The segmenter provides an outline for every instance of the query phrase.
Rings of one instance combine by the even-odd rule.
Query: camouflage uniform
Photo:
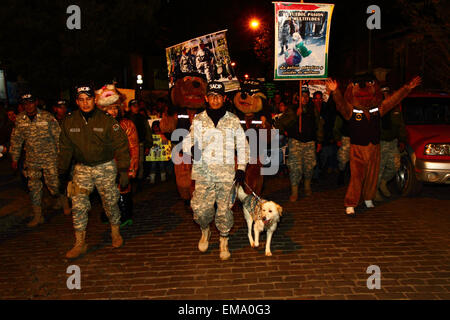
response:
[[[397,165],[398,161],[395,159],[398,158],[399,159],[398,143],[398,138],[391,141],[386,141],[380,140],[380,149],[381,154],[380,169],[378,181],[382,179],[386,181],[390,181],[395,175],[395,174],[398,169]]]
[[[338,150],[337,154],[338,164],[339,169],[341,172],[345,170],[346,166],[350,159],[350,139],[348,129],[348,123],[339,112],[336,116],[333,132],[334,137],[335,141],[341,141],[341,146]]]
[[[115,119],[96,108],[91,118],[87,122],[78,109],[64,120],[60,140],[61,151],[58,157],[58,167],[61,172],[67,172],[73,156],[76,164],[74,171],[72,196],[73,208],[73,222],[75,231],[84,231],[87,225],[90,206],[89,195],[95,186],[100,194],[105,211],[112,225],[120,225],[120,211],[117,203],[120,194],[116,184],[117,171],[128,172],[130,161],[127,136]]]
[[[302,178],[303,175],[305,180],[308,180],[312,179],[314,168],[316,164],[316,154],[315,141],[303,142],[290,138],[289,141],[289,155],[287,163],[289,169],[289,173],[290,181],[292,186],[297,186]]]
[[[382,118],[381,136],[380,145],[381,152],[380,169],[378,179],[378,186],[381,180],[388,182],[394,177],[400,165],[400,154],[398,148],[398,142],[406,143],[407,135],[405,125],[401,113],[400,108],[396,107]]]
[[[237,149],[237,169],[245,171],[249,156],[249,147],[245,134],[238,117],[228,111],[219,121],[216,128],[205,110],[196,115],[190,128],[190,132],[183,141],[183,148],[184,152],[190,153],[193,145],[199,138],[197,134],[201,134],[202,142],[200,148],[202,157],[200,161],[194,161],[191,176],[192,180],[195,180],[195,189],[191,202],[191,206],[194,213],[194,221],[199,224],[202,229],[206,229],[214,217],[214,203],[217,202],[217,210],[215,213],[215,224],[222,237],[226,237],[233,225],[233,214],[229,207],[228,199],[235,175],[234,151]],[[217,144],[217,139],[207,139],[208,133],[216,133],[223,138],[223,144],[221,149],[223,158],[214,163],[215,156],[218,156],[214,152],[210,152]],[[234,135],[232,142],[225,137],[232,137],[231,133]],[[226,157],[231,154],[231,163]],[[201,125],[201,130],[196,131]]]
[[[89,195],[93,190],[95,185],[102,199],[105,212],[109,219],[112,225],[120,224],[121,213],[117,204],[120,194],[115,182],[117,173],[117,167],[115,161],[113,160],[106,163],[95,166],[89,166],[81,164],[76,164],[74,170],[73,184],[79,188],[72,197],[73,205],[73,223],[75,231],[85,231],[88,221],[88,213],[91,208],[89,199]]]
[[[339,170],[344,171],[346,166],[350,159],[350,137],[342,136],[341,141],[342,145],[341,146],[338,150],[337,154]]]
[[[316,164],[316,143],[322,143],[324,134],[323,127],[324,122],[316,108],[310,103],[302,108],[302,133],[299,132],[299,117],[296,112],[291,108],[286,111],[281,117],[276,120],[274,126],[282,132],[286,131],[288,135],[288,143],[289,153],[287,163],[289,170],[289,174],[291,186],[298,186],[303,175],[304,180],[311,180],[314,172],[314,168]]]
[[[25,174],[28,179],[28,184],[32,205],[40,207],[42,198],[43,186],[41,179],[43,173],[46,184],[51,194],[55,196],[59,194],[58,189],[59,182],[57,168],[57,158],[59,137],[61,130],[56,119],[49,112],[37,109],[37,113],[33,121],[28,117],[25,112],[20,113],[17,117],[16,123],[11,136],[11,148],[10,152],[13,161],[18,161],[21,153],[22,145],[25,141]]]

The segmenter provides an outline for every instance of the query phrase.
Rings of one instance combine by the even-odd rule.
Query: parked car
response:
[[[402,101],[402,111],[408,135],[408,143],[401,158],[401,164],[396,176],[396,183],[402,195],[412,196],[420,193],[423,183],[427,183],[450,184],[450,95],[447,93],[426,92],[428,93],[412,93]]]

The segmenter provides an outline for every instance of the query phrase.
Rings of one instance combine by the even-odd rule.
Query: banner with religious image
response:
[[[224,83],[225,87],[225,91],[234,91],[239,89],[239,83],[232,66],[227,44],[226,35],[226,30],[225,30],[195,38],[173,46],[166,48],[166,55],[169,79],[169,89],[173,86],[176,80],[190,74],[202,73],[208,82],[213,81],[219,81]]]
[[[325,79],[328,75],[328,49],[331,20],[334,4],[299,3],[279,2],[274,2],[275,8],[275,49],[274,80],[281,80]]]

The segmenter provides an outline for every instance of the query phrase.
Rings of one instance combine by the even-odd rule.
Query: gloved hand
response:
[[[198,146],[197,142],[195,145],[191,147],[191,155],[195,161],[200,161],[201,159],[201,151],[198,147]]]
[[[66,193],[67,184],[69,180],[69,174],[66,172],[62,173],[61,172],[58,176],[59,184],[59,193],[65,195]]]
[[[235,174],[235,176],[234,181],[235,181],[240,184],[242,184],[245,180],[245,172],[242,170],[240,170],[238,169]]]
[[[119,184],[121,189],[123,190],[127,188],[129,184],[128,172],[126,171],[122,171],[120,172],[119,173]]]

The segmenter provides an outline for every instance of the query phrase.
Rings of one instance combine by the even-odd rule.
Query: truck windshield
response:
[[[402,106],[404,118],[406,124],[450,124],[450,98],[427,98],[407,98],[402,101]]]

